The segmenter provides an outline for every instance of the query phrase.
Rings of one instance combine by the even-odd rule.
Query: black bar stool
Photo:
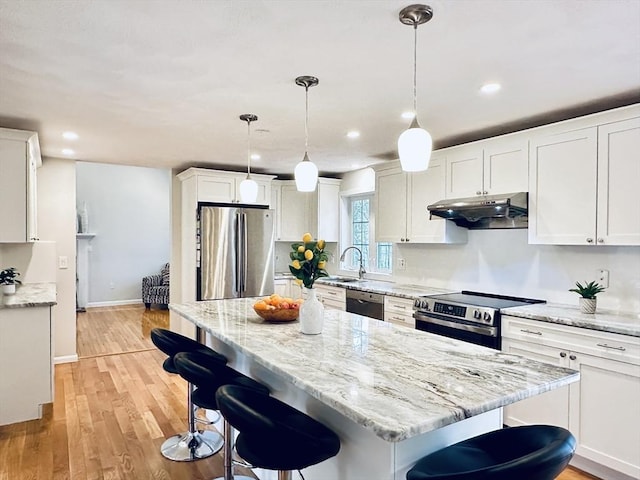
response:
[[[192,396],[194,404],[206,409],[219,410],[215,394],[219,387],[229,384],[242,386],[251,389],[265,397],[269,395],[269,391],[267,387],[227,366],[220,364],[206,355],[203,355],[199,352],[185,352],[177,354],[174,358],[175,365],[179,373],[183,378],[197,387]],[[224,427],[224,466],[225,470],[224,477],[219,477],[214,480],[255,480],[251,477],[234,475],[232,454],[233,450],[233,433],[231,425],[223,417]]]
[[[496,430],[449,446],[423,457],[407,474],[407,480],[553,480],[566,468],[574,453],[576,446],[575,437],[568,431],[560,427],[545,425],[529,425]]]
[[[189,383],[187,393],[188,415],[189,431],[171,436],[161,445],[161,452],[164,457],[176,461],[192,461],[209,457],[223,448],[223,438],[218,432],[206,431],[199,432],[196,428],[196,422],[192,398],[193,390],[193,385]],[[190,338],[165,329],[155,328],[151,332],[151,338],[155,346],[169,357],[163,363],[164,370],[170,373],[179,374],[174,362],[176,355],[181,352],[198,352],[212,361],[222,365],[226,364],[227,359],[206,346]]]
[[[236,442],[236,449],[241,457],[256,467],[278,471],[278,480],[291,480],[293,470],[300,470],[326,460],[336,455],[340,449],[340,441],[337,435],[325,426],[307,415],[272,397],[267,397],[249,388],[233,385],[223,385],[216,393],[216,399],[223,417],[240,432]]]

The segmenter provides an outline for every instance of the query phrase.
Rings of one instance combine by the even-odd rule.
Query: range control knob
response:
[[[473,315],[474,319],[479,319],[481,318],[481,314],[480,311],[476,310],[475,309]]]
[[[421,301],[418,299],[417,298],[414,302],[414,307],[419,308],[421,304]]]
[[[426,310],[429,310],[429,305],[428,301],[424,300],[421,303],[421,307]]]
[[[486,312],[485,312],[483,316],[483,319],[488,322],[490,322],[492,318],[490,313]]]

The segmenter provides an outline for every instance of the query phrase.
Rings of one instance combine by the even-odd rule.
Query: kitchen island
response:
[[[229,358],[230,365],[268,386],[274,396],[304,411],[336,431],[341,440],[341,451],[335,458],[305,470],[306,480],[346,479],[401,480],[414,462],[423,455],[465,438],[502,427],[502,406],[579,380],[579,374],[572,370],[541,363],[458,341],[336,310],[325,310],[324,333],[314,336],[301,335],[298,323],[266,323],[251,308],[256,299],[235,299],[179,304],[170,304],[169,308],[194,324],[204,341]]]

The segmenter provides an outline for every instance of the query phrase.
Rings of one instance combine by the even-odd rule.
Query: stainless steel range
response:
[[[416,329],[501,350],[501,332],[500,309],[528,304],[545,303],[545,300],[530,299],[467,291],[458,293],[421,296],[414,301],[414,317],[416,321]]]

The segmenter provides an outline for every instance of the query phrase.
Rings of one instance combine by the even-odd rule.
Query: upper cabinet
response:
[[[640,210],[634,201],[640,181],[640,163],[637,158],[640,147],[640,116],[617,121],[608,121],[596,126],[575,129],[576,125],[569,123],[563,131],[533,139],[530,144],[529,201],[529,243],[537,244],[592,245],[640,245]]]
[[[241,203],[239,184],[246,178],[246,173],[241,173],[221,171],[198,168],[190,168],[179,174],[178,177],[188,188],[192,190],[198,202],[227,203]],[[251,174],[251,178],[258,184],[258,196],[255,204],[262,205],[270,205],[271,199],[271,182],[274,176],[255,174]]]
[[[441,151],[446,157],[446,193],[442,198],[461,198],[474,196],[527,191],[528,187],[528,144],[526,138],[522,134],[500,137],[451,148]]]
[[[445,161],[434,154],[428,170],[422,172],[406,173],[397,167],[376,171],[376,241],[398,243],[467,243],[467,231],[451,222],[437,218],[430,220],[426,206],[444,198],[445,180]]]
[[[276,204],[276,241],[300,241],[304,233],[309,232],[316,238],[321,238],[328,242],[337,242],[339,238],[339,192],[340,180],[324,178],[319,178],[315,192],[298,192],[294,181],[273,181],[274,206]]]
[[[0,209],[0,242],[7,243],[19,243],[32,242],[38,240],[37,231],[37,194],[36,171],[42,164],[37,133],[33,132],[0,128],[0,190],[2,198],[11,206]]]

